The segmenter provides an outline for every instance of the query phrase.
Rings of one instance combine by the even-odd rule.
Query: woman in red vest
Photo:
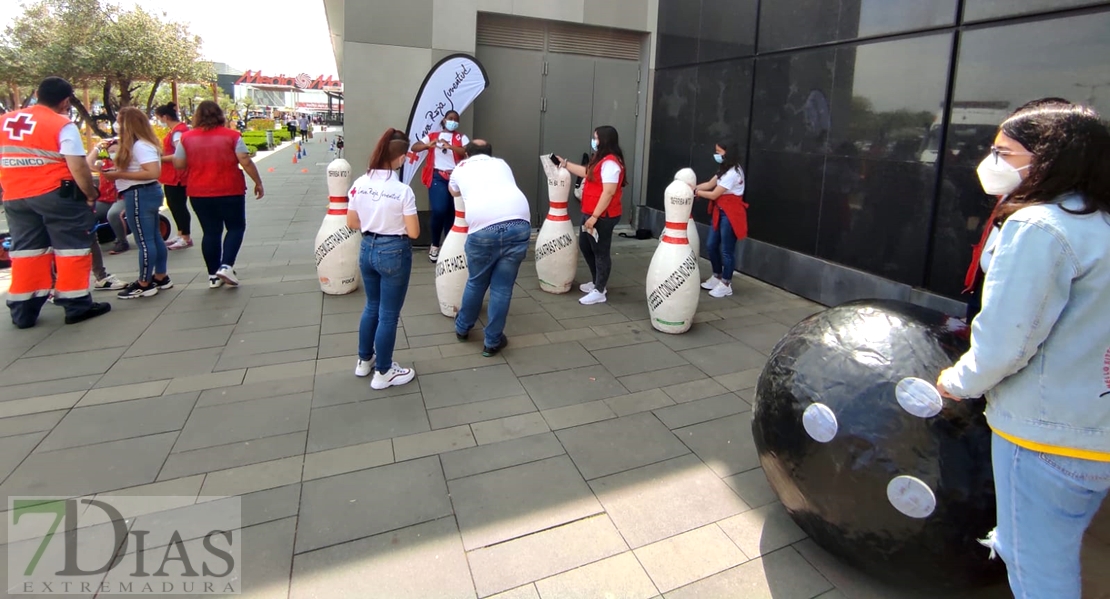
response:
[[[747,237],[747,205],[744,201],[745,177],[740,163],[739,146],[734,140],[722,141],[715,146],[714,159],[721,167],[715,176],[695,188],[695,196],[709,200],[709,211],[712,221],[706,245],[714,274],[702,284],[702,288],[708,290],[712,297],[721,298],[732,295],[731,279],[735,269],[735,249],[737,241]]]
[[[182,249],[194,246],[191,237],[191,218],[187,205],[187,197],[185,181],[186,171],[180,171],[173,166],[173,156],[182,136],[189,129],[185,123],[180,122],[176,105],[172,102],[155,109],[155,117],[170,130],[162,142],[162,171],[159,181],[162,185],[165,198],[178,230],[178,238],[168,241],[166,246],[170,250]]]
[[[623,187],[627,184],[623,154],[620,148],[618,132],[614,127],[606,125],[595,128],[591,141],[593,152],[587,165],[578,165],[556,157],[572,174],[583,178],[581,202],[583,214],[582,232],[579,237],[579,246],[592,275],[592,281],[580,285],[580,290],[587,295],[578,300],[584,305],[606,303],[607,283],[611,269],[610,249],[614,229],[621,217]]]
[[[193,129],[184,133],[175,151],[174,166],[180,170],[189,169],[186,184],[186,190],[202,229],[202,251],[208,271],[210,290],[226,285],[235,286],[239,284],[234,266],[246,230],[245,199],[246,185],[243,171],[253,179],[255,198],[260,199],[265,195],[260,175],[239,132],[226,127],[226,118],[223,111],[215,101],[205,100],[198,107],[193,118]]]
[[[422,176],[422,181],[428,189],[431,214],[430,222],[431,246],[428,259],[433,262],[437,261],[441,242],[447,235],[454,221],[454,202],[448,188],[448,183],[454,167],[465,155],[465,147],[470,141],[467,136],[458,132],[459,122],[459,113],[450,109],[441,122],[442,131],[432,132],[411,147],[412,152],[427,151]]]

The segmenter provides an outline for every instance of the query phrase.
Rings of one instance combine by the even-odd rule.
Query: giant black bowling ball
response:
[[[769,483],[795,522],[820,546],[850,564],[881,579],[901,585],[947,589],[967,588],[1001,581],[1005,567],[978,542],[995,526],[995,500],[990,454],[991,433],[984,416],[985,400],[943,401],[933,386],[940,371],[954,363],[969,347],[967,327],[962,322],[935,311],[901,302],[871,300],[848,303],[813,316],[794,326],[774,348],[758,382],[752,434]]]

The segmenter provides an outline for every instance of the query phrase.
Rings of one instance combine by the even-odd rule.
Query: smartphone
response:
[[[561,163],[560,159],[556,156],[556,155],[552,154],[549,157],[549,159],[554,165],[559,166]]]

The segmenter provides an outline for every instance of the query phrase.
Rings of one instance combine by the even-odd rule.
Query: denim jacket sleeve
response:
[[[1021,220],[1017,214],[1005,223],[1000,234],[997,247],[985,280],[982,308],[972,325],[971,348],[954,366],[943,373],[940,382],[953,396],[964,398],[979,397],[1027,365],[1048,336],[1068,301],[1073,278],[1078,275],[1077,260],[1059,232],[1040,223]]]

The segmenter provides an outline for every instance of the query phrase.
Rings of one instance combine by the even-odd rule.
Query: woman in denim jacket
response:
[[[1110,130],[1091,109],[1075,105],[1049,105],[1019,110],[1002,124],[990,154],[978,168],[983,188],[1008,194],[993,215],[1004,223],[985,280],[982,310],[972,323],[971,349],[951,368],[941,373],[937,385],[942,394],[953,399],[987,396],[987,420],[994,432],[992,454],[999,523],[984,544],[1001,556],[1007,566],[1011,589],[1018,599],[1079,599],[1081,594],[1080,551],[1083,535],[1110,489],[1110,279]]]

